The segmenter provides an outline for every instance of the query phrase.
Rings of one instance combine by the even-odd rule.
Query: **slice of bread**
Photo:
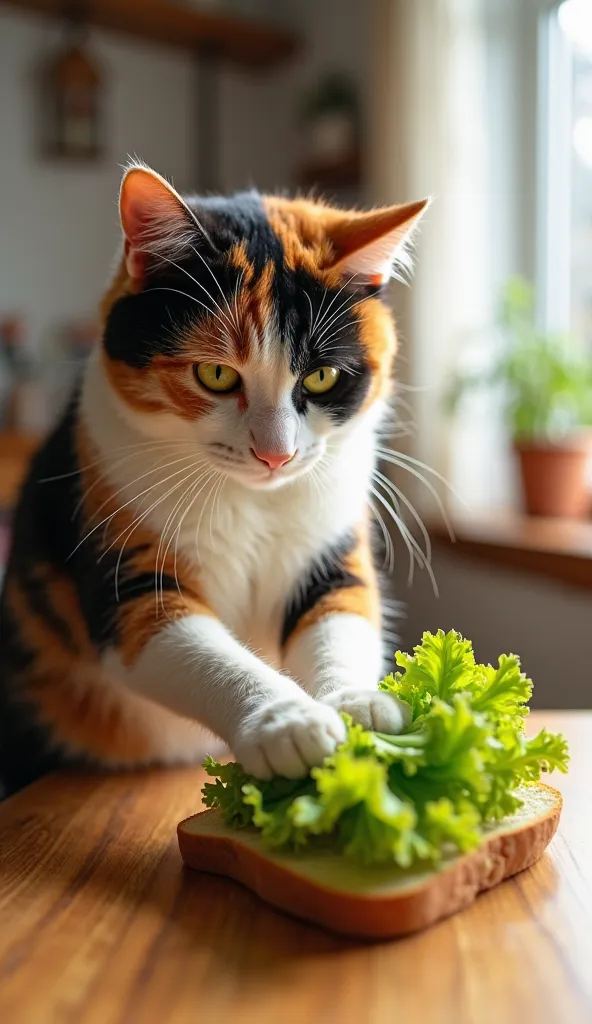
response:
[[[518,791],[525,804],[518,812],[485,831],[482,845],[471,853],[449,858],[436,868],[420,866],[406,871],[391,865],[364,867],[344,857],[325,851],[295,854],[266,848],[256,830],[233,830],[223,824],[218,811],[209,810],[186,819],[178,825],[179,846],[184,863],[194,869],[227,876],[245,885],[265,901],[290,914],[344,935],[369,938],[383,938],[399,936],[420,930],[470,905],[478,894],[531,865],[540,857],[556,831],[562,806],[562,797],[557,791],[543,784],[530,784]]]

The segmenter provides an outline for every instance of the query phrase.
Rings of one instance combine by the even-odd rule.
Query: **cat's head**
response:
[[[146,436],[195,440],[206,463],[251,487],[275,487],[307,471],[322,458],[331,439],[348,432],[363,418],[376,420],[390,391],[396,336],[383,293],[395,265],[405,259],[405,245],[426,205],[426,201],[364,213],[333,208],[317,201],[245,193],[229,198],[181,197],[165,180],[149,169],[135,164],[124,175],[119,202],[125,247],[121,266],[104,301],[103,361],[110,383]]]

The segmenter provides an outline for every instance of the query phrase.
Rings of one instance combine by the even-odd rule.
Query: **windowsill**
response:
[[[502,568],[543,576],[572,586],[592,589],[592,521],[581,521],[530,517],[516,513],[499,511],[454,517],[453,525],[457,541],[452,542],[443,524],[432,523],[429,531],[436,545],[460,556],[493,564]]]

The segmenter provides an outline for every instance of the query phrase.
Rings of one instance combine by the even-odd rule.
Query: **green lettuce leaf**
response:
[[[394,656],[399,670],[382,681],[380,688],[411,705],[411,723],[406,733],[395,736],[366,731],[344,714],[347,731],[346,741],[305,779],[260,781],[248,776],[239,764],[221,764],[208,757],[204,768],[213,781],[206,783],[202,792],[206,806],[219,808],[226,823],[236,828],[257,828],[268,845],[299,850],[323,846],[368,864],[390,862],[405,869],[420,861],[436,862],[454,852],[474,849],[481,841],[483,826],[516,811],[521,805],[517,787],[538,780],[542,772],[567,769],[568,751],[564,737],[543,730],[530,740],[524,733],[524,723],[533,683],[522,673],[517,656],[501,655],[496,668],[476,663],[471,644],[456,632],[425,633],[412,655],[399,652]]]

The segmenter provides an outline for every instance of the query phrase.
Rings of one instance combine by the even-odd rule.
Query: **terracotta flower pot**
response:
[[[589,440],[577,437],[562,444],[526,443],[514,442],[514,448],[519,461],[526,512],[531,515],[555,517],[580,518],[586,517],[590,510],[590,496],[587,485],[587,474],[591,451]]]

